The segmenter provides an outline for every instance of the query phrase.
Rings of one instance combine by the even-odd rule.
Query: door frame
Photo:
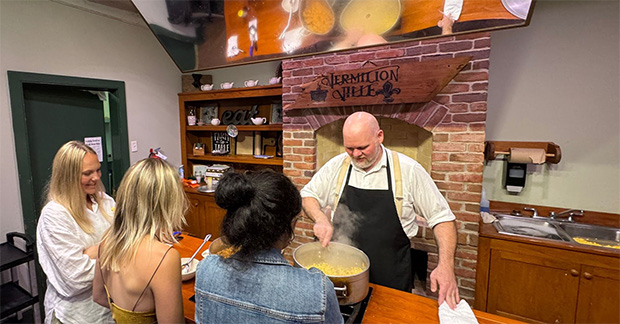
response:
[[[110,116],[110,121],[112,128],[112,142],[114,162],[118,162],[113,171],[115,177],[122,177],[122,173],[129,168],[130,162],[129,156],[125,94],[125,82],[119,81],[97,79],[12,71],[8,71],[8,77],[14,136],[17,161],[21,201],[25,233],[36,239],[36,211],[31,169],[29,144],[26,119],[26,110],[24,94],[24,84],[51,85],[73,87],[88,90],[108,91],[119,100],[109,100]]]

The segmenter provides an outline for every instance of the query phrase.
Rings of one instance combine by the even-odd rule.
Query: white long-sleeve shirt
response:
[[[429,175],[419,163],[408,156],[398,153],[401,170],[403,197],[401,224],[405,232],[409,238],[414,237],[419,229],[415,220],[416,214],[425,218],[431,227],[442,222],[452,221],[456,218],[451,211],[448,204]],[[311,197],[316,198],[322,208],[329,206],[332,210],[332,218],[335,202],[335,197],[341,197],[346,181],[346,176],[341,187],[337,189],[338,176],[343,160],[347,157],[347,153],[342,153],[329,160],[313,177],[309,183],[300,191],[302,197]],[[391,173],[392,191],[395,192],[394,163],[392,159],[392,154],[390,150],[382,146],[383,152],[380,162],[367,172],[352,165],[351,176],[348,184],[354,187],[362,189],[388,189],[386,169],[386,161],[389,159]]]
[[[93,201],[92,210],[86,208],[86,214],[92,222],[94,232],[90,234],[85,233],[78,225],[65,207],[53,201],[47,203],[42,210],[37,227],[37,246],[39,262],[47,277],[47,290],[45,296],[45,322],[50,323],[53,311],[58,319],[65,324],[74,323],[114,323],[111,316],[110,310],[95,303],[92,298],[92,283],[95,271],[95,261],[82,252],[87,248],[100,242],[104,233],[111,225],[102,214],[100,208],[104,208],[108,216],[113,217],[114,201],[110,196],[103,194],[101,207]]]

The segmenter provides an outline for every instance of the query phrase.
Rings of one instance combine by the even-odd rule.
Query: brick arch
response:
[[[299,188],[309,182],[317,167],[317,152],[315,132],[323,126],[345,118],[355,111],[367,111],[377,116],[397,119],[422,128],[432,134],[432,150],[430,174],[439,189],[446,198],[457,219],[458,239],[455,268],[461,296],[471,302],[474,296],[478,235],[479,205],[482,184],[483,156],[487,102],[488,74],[490,47],[490,37],[488,33],[478,33],[427,40],[385,45],[374,48],[333,53],[283,60],[283,103],[285,107],[283,122],[283,172],[293,180]],[[364,61],[371,60],[378,65],[412,61],[420,61],[469,55],[472,59],[438,95],[430,101],[422,104],[401,104],[303,109],[286,109],[286,105],[293,103],[302,90],[302,86],[324,72],[359,68]],[[422,228],[412,242],[412,247],[429,252],[428,269],[434,269],[438,261],[437,250],[432,231]],[[289,257],[292,249],[303,243],[313,241],[312,223],[309,219],[303,218],[297,223],[295,240],[287,249]]]

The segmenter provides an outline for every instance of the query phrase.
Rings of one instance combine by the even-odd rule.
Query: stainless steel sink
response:
[[[607,247],[616,246],[620,247],[620,229],[602,226],[574,223],[560,223],[556,225],[571,237],[575,242],[583,244],[585,239],[585,243],[597,243],[604,246],[607,245]],[[594,246],[598,244],[590,244]]]
[[[579,244],[593,245],[610,248],[620,249],[620,229],[616,228],[570,222],[565,222],[543,218],[530,218],[501,214],[493,214],[498,219],[493,224],[498,231],[503,234],[524,236],[568,242]]]
[[[565,232],[561,230],[551,222],[545,219],[535,218],[528,218],[506,215],[494,215],[499,220],[493,224],[498,231],[499,232],[504,234],[525,236],[564,241],[571,241],[570,236]]]

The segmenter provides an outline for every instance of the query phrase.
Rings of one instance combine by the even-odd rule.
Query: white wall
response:
[[[214,89],[220,89],[220,84],[224,82],[234,82],[233,88],[244,87],[244,80],[259,80],[259,85],[268,85],[270,78],[276,75],[276,70],[280,62],[281,61],[272,61],[270,62],[266,62],[254,64],[215,69],[198,72],[201,74],[211,75],[214,86]]]
[[[489,163],[484,170],[484,187],[490,200],[582,209],[605,212],[620,213],[620,130],[619,5],[618,1],[537,1],[530,27],[492,32],[486,140],[513,141],[552,141],[561,146],[563,160],[557,165],[529,166],[525,189],[518,195],[510,195],[502,186],[502,173],[506,162],[499,160]]]
[[[148,156],[149,147],[160,147],[174,165],[180,164],[180,146],[177,93],[181,91],[181,73],[147,27],[140,27],[46,0],[32,1],[20,1],[0,0],[0,119],[0,241],[5,241],[5,233],[12,231],[24,232],[13,133],[7,76],[7,70],[113,80],[125,81],[129,140],[138,140],[139,152],[130,154],[131,163]]]

